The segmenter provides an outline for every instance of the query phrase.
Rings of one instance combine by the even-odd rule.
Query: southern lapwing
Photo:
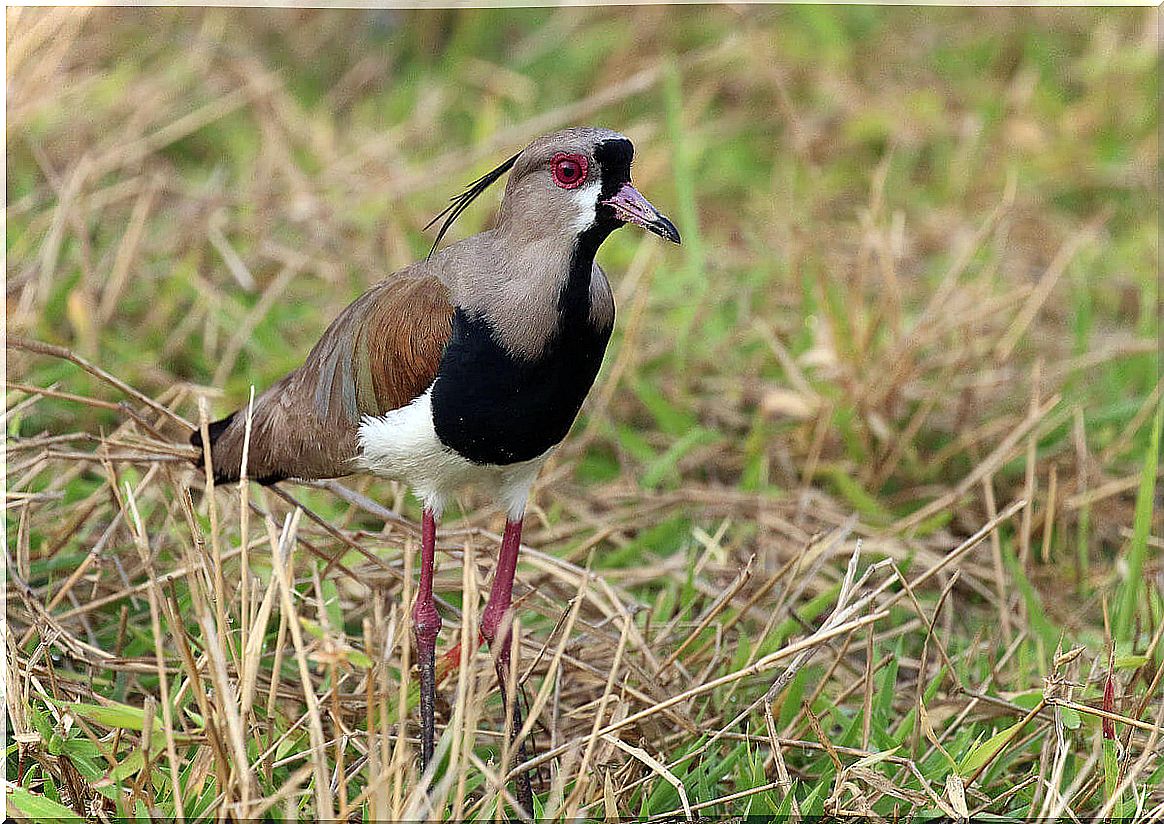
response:
[[[435,644],[442,623],[433,599],[434,531],[446,502],[463,486],[474,484],[492,492],[508,517],[480,633],[494,651],[503,692],[520,727],[513,686],[506,684],[510,644],[508,614],[528,492],[539,470],[568,432],[597,374],[614,324],[615,307],[609,282],[594,258],[599,245],[617,228],[631,222],[678,244],[678,229],[631,185],[632,143],[623,135],[600,128],[572,128],[541,137],[469,186],[435,221],[445,218],[429,256],[374,285],[335,319],[301,365],[255,399],[247,476],[266,485],[288,478],[319,479],[363,472],[406,482],[424,504],[419,589],[412,615],[421,673],[422,769],[431,762],[434,745]],[[509,176],[495,227],[436,252],[449,226],[478,196],[509,171]],[[246,414],[240,411],[210,425],[211,459],[216,483],[236,481],[240,475]],[[531,810],[528,776],[519,786],[519,801]],[[202,447],[200,433],[191,442]]]

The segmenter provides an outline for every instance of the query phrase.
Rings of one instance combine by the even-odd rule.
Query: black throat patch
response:
[[[505,465],[533,459],[559,443],[567,434],[598,372],[612,328],[598,329],[587,321],[579,324],[565,318],[556,338],[537,360],[529,361],[512,355],[497,342],[487,321],[458,309],[454,315],[452,335],[432,391],[433,424],[441,443],[477,464]]]
[[[570,262],[570,270],[559,295],[558,307],[564,316],[578,313],[589,314],[590,300],[589,290],[594,258],[599,247],[612,232],[625,224],[617,218],[613,208],[601,202],[616,194],[623,184],[630,181],[631,164],[633,159],[633,145],[627,139],[611,139],[598,144],[595,150],[595,157],[599,169],[601,184],[594,223],[578,235]]]

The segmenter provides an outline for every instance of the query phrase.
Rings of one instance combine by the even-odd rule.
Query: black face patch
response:
[[[630,181],[631,165],[634,153],[633,144],[625,138],[617,138],[600,142],[595,150],[595,158],[600,167],[602,184],[600,199],[609,198],[618,191],[622,184]]]
[[[495,339],[487,321],[458,309],[454,317],[452,335],[432,391],[434,429],[442,443],[474,463],[504,465],[533,459],[561,441],[568,432],[598,372],[612,328],[598,329],[586,320],[576,324],[566,315],[555,339],[539,359],[532,362],[513,357]]]
[[[634,150],[630,141],[622,137],[601,142],[595,149],[595,158],[600,169],[601,185],[596,212],[595,223],[579,237],[579,244],[584,246],[592,259],[593,253],[611,232],[623,225],[612,207],[601,202],[615,195],[623,184],[629,182]]]

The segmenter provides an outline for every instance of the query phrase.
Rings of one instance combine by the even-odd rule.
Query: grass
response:
[[[609,124],[636,141],[635,184],[679,223],[686,245],[675,251],[628,229],[599,254],[615,285],[621,317],[601,377],[571,437],[536,486],[516,588],[529,752],[540,816],[850,815],[1152,818],[1164,803],[1158,753],[1164,673],[1160,473],[1157,16],[1140,10],[743,7],[394,11],[9,9],[7,189],[6,807],[11,816],[309,818],[490,817],[512,810],[505,779],[517,770],[488,656],[471,648],[501,517],[467,495],[441,530],[436,586],[443,603],[440,768],[429,778],[416,773],[417,693],[408,632],[418,508],[402,488],[369,478],[211,491],[187,460],[186,427],[244,404],[249,394],[295,366],[333,316],[370,283],[428,251],[423,225],[460,186],[539,133],[577,122]],[[463,234],[487,225],[489,207],[464,215]]]

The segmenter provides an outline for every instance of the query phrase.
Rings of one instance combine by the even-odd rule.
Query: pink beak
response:
[[[613,196],[600,202],[612,207],[617,218],[625,222],[636,224],[661,237],[676,244],[681,242],[680,234],[672,222],[658,211],[651,203],[628,182],[623,184]]]

